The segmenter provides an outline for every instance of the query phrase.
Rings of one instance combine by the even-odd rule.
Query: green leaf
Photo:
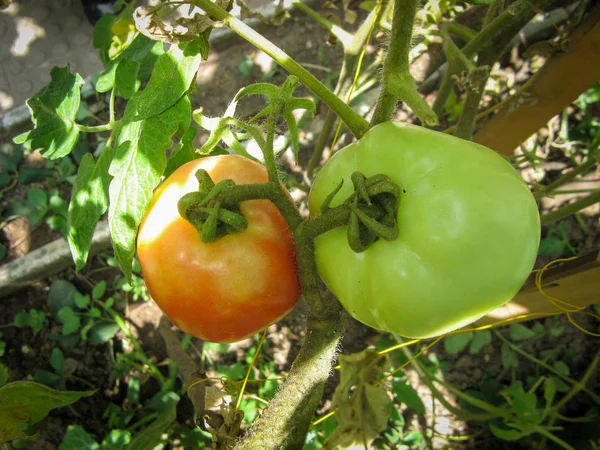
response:
[[[0,146],[0,168],[7,172],[16,172],[20,164],[23,159],[23,150],[21,146],[16,146],[9,143],[5,143]]]
[[[382,386],[374,385],[386,368],[387,361],[373,350],[366,350],[362,352],[349,355],[340,355],[340,382],[333,396],[333,404],[337,411],[335,416],[338,426],[327,442],[326,448],[348,447],[355,443],[369,443],[374,439],[386,428],[390,413],[389,406],[391,402],[387,391]],[[361,420],[356,420],[359,416]]]
[[[111,30],[113,24],[117,21],[117,17],[112,14],[106,14],[98,20],[93,29],[93,47],[99,50],[99,54],[100,58],[105,65],[109,64],[110,59],[108,54],[112,41],[113,34]]]
[[[34,376],[34,381],[48,386],[53,386],[60,380],[60,376],[57,374],[46,370],[40,369],[36,369]]]
[[[501,358],[503,367],[507,369],[514,368],[518,367],[518,361],[515,353],[507,344],[502,344],[501,351]]]
[[[467,3],[475,5],[488,5],[492,4],[497,0],[463,0]]]
[[[68,428],[62,442],[59,447],[59,450],[100,450],[101,448],[97,442],[80,426],[76,425],[70,425]]]
[[[24,185],[33,183],[38,182],[42,182],[54,176],[55,172],[51,170],[43,168],[24,168],[19,169],[18,183]]]
[[[101,446],[102,450],[119,450],[123,449],[126,445],[130,443],[132,437],[130,431],[123,430],[113,429],[107,437],[103,441]]]
[[[95,285],[92,291],[92,298],[95,300],[101,299],[104,295],[106,290],[107,285],[106,281],[102,280]]]
[[[445,350],[448,354],[453,355],[458,353],[465,349],[471,340],[473,336],[473,332],[467,332],[463,333],[460,333],[448,336],[449,337],[444,338],[444,346]]]
[[[46,208],[48,204],[48,198],[44,190],[37,188],[31,188],[28,193],[28,202],[37,208]]]
[[[478,330],[474,332],[473,337],[470,343],[469,348],[469,353],[474,355],[479,353],[482,348],[490,344],[492,340],[492,336],[490,330]]]
[[[128,383],[127,397],[130,403],[134,405],[138,404],[140,399],[140,383],[138,378],[131,378]]]
[[[110,184],[109,226],[115,254],[126,277],[130,278],[138,226],[151,199],[153,190],[157,186],[166,167],[166,159],[165,152],[172,144],[171,138],[180,127],[188,127],[191,120],[191,108],[189,98],[185,95],[173,106],[161,114],[145,120],[134,120],[133,115],[138,111],[135,100],[130,100],[126,109],[117,144],[116,154],[110,166],[109,173],[114,177]]]
[[[24,381],[16,381],[8,384],[0,388],[0,423],[0,443],[14,439],[23,438],[25,434],[16,427],[26,424],[33,425],[47,416],[50,410],[71,404],[84,397],[93,395],[96,391],[83,391],[79,392],[63,391],[58,391],[34,382]]]
[[[58,317],[63,325],[62,332],[65,336],[73,333],[80,328],[80,319],[75,313],[72,308],[68,307],[62,307],[58,312]]]
[[[199,45],[194,41],[186,44],[173,45],[168,52],[160,56],[157,61],[148,84],[145,89],[135,94],[133,98],[135,102],[135,120],[138,121],[156,116],[166,111],[177,103],[188,90],[195,79],[202,58]]]
[[[80,91],[85,82],[79,74],[71,75],[69,66],[62,68],[54,67],[51,72],[51,83],[28,100],[27,104],[31,112],[34,129],[16,139],[15,143],[22,143],[29,142],[32,148],[42,148],[42,155],[47,158],[52,159],[60,158],[69,154],[78,141],[79,131],[75,123],[75,118],[80,105]]]
[[[538,253],[541,256],[545,256],[555,254],[562,254],[567,246],[568,242],[563,239],[556,236],[549,236],[541,239],[539,248]]]
[[[536,333],[531,330],[525,326],[519,323],[515,323],[510,325],[509,329],[510,333],[510,337],[512,340],[519,341],[529,339],[536,336]]]
[[[88,307],[90,303],[90,299],[89,296],[77,292],[76,291],[74,300],[75,306],[80,309],[84,309]]]
[[[519,430],[513,429],[506,429],[500,428],[490,423],[489,425],[490,429],[495,436],[503,440],[510,441],[518,440],[530,433]]]
[[[254,63],[253,59],[249,56],[248,55],[244,55],[241,59],[238,65],[238,69],[243,76],[248,76],[252,74]]]
[[[563,375],[568,376],[570,376],[570,369],[564,362],[560,361],[556,361],[553,365],[554,369]]]
[[[166,408],[160,413],[158,418],[145,428],[137,433],[126,448],[128,450],[153,450],[159,442],[161,442],[163,434],[167,429],[176,419],[176,408],[179,398],[173,392],[167,408]]]
[[[22,328],[30,325],[31,321],[31,319],[27,311],[21,311],[15,315],[14,320],[14,325],[19,328]]]
[[[171,156],[168,160],[166,168],[163,175],[165,178],[170,176],[177,168],[188,162],[201,156],[195,152],[193,141],[198,130],[194,127],[189,127],[173,151]]]
[[[545,380],[544,389],[544,397],[546,404],[546,408],[550,408],[555,397],[556,393],[556,386],[553,378],[551,377],[550,377]]]
[[[5,245],[1,244],[0,245],[0,261],[4,259],[6,257],[7,253],[7,248]]]
[[[426,412],[425,406],[417,391],[411,386],[409,382],[405,381],[395,381],[392,387],[392,391],[395,395],[398,402],[403,403],[408,407],[421,414],[425,414]]]
[[[117,65],[115,76],[115,84],[121,97],[128,99],[136,93],[142,83],[138,78],[140,66],[139,62],[123,59]]]
[[[64,370],[64,356],[61,350],[60,349],[55,347],[52,351],[50,361],[51,366],[55,369],[57,373],[62,374]]]
[[[139,82],[143,82],[150,73],[160,55],[164,53],[164,44],[161,42],[156,42],[138,33],[131,45],[116,58],[110,61],[106,70],[100,75],[96,84],[96,90],[99,92],[107,92],[115,86],[115,81],[118,64],[123,60],[128,60],[132,62],[139,63],[140,67],[137,76]]]
[[[108,342],[111,339],[119,332],[120,328],[116,323],[112,322],[97,322],[90,330],[88,336],[88,342],[93,345],[97,345]]]
[[[49,308],[52,315],[56,317],[60,309],[66,306],[71,307],[75,305],[75,297],[78,292],[74,285],[65,280],[58,280],[53,282],[50,288],[48,300]]]
[[[67,239],[78,271],[85,265],[88,258],[94,231],[97,223],[108,208],[108,196],[110,177],[108,171],[115,152],[112,147],[105,147],[96,164],[92,155],[88,153],[83,157],[74,183],[68,212],[69,230]]]
[[[0,387],[4,386],[7,382],[9,377],[8,367],[0,362]]]

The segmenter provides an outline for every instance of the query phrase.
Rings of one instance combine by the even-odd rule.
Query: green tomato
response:
[[[362,253],[354,253],[348,245],[346,227],[340,227],[319,236],[314,243],[318,271],[323,280],[349,313],[359,321],[374,328],[413,338],[429,338],[465,326],[512,299],[527,278],[535,262],[540,238],[540,221],[536,201],[519,175],[502,157],[486,147],[445,134],[406,124],[388,122],[373,127],[358,141],[338,151],[319,173],[310,192],[309,205],[311,216],[319,215],[325,199],[343,179],[343,187],[334,198],[331,207],[338,206],[353,193],[351,174],[359,170],[367,177],[377,174],[387,174],[402,189],[397,216],[399,237],[391,243],[380,239]]]

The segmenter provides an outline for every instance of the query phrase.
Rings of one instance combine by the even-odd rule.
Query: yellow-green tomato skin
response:
[[[465,326],[512,299],[527,278],[536,260],[540,237],[540,221],[536,202],[526,185],[510,164],[490,149],[446,134],[407,124],[387,122],[371,128],[360,140],[337,152],[317,176],[310,193],[309,204],[311,215],[319,215],[323,202],[343,178],[345,183],[330,206],[338,206],[353,193],[351,174],[358,170],[368,177],[377,174],[386,174],[399,186],[402,192],[397,216],[399,237],[391,242],[379,240],[362,253],[354,253],[347,244],[347,227],[337,228],[318,237],[314,243],[318,271],[323,280],[349,313],[359,321],[374,328],[413,338],[433,337]]]

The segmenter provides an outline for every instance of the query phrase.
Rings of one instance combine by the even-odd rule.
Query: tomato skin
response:
[[[137,241],[137,251],[144,278],[150,294],[171,322],[187,333],[202,339],[214,342],[235,342],[251,335],[280,319],[292,309],[300,297],[300,287],[296,268],[294,240],[286,222],[274,205],[269,200],[251,200],[240,203],[240,210],[249,223],[246,230],[224,236],[211,243],[202,242],[199,231],[178,213],[177,202],[186,193],[199,190],[195,174],[198,169],[206,169],[215,183],[225,179],[232,179],[238,184],[263,183],[269,180],[266,170],[262,165],[237,155],[225,155],[198,159],[181,166],[155,190],[151,203],[140,225]]]
[[[310,215],[317,216],[326,197],[343,178],[345,183],[332,202],[331,207],[341,204],[353,191],[350,175],[358,169],[368,177],[380,173],[387,174],[402,190],[397,218],[399,237],[391,242],[379,240],[363,253],[354,253],[347,244],[346,227],[337,228],[318,237],[314,243],[318,272],[328,287],[352,316],[371,327],[413,338],[428,338],[457,329],[474,321],[513,298],[529,275],[536,259],[540,237],[540,219],[535,199],[516,171],[498,154],[482,146],[448,135],[412,125],[388,122],[373,127],[359,140],[336,153],[317,176],[309,196]]]

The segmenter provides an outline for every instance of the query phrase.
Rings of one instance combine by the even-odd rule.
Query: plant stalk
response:
[[[311,74],[282,50],[253,29],[224,10],[209,0],[192,0],[191,3],[203,9],[213,19],[221,21],[233,31],[268,55],[290,73],[298,77],[302,83],[338,114],[354,135],[358,138],[362,136],[368,128],[368,122]]]
[[[395,110],[398,100],[404,101],[415,113],[423,123],[432,126],[437,124],[437,117],[417,91],[416,83],[409,71],[409,54],[412,37],[412,31],[417,5],[417,0],[395,0],[389,48],[383,66],[383,76],[380,96],[377,102],[373,116],[370,122],[371,126],[388,121]]]

